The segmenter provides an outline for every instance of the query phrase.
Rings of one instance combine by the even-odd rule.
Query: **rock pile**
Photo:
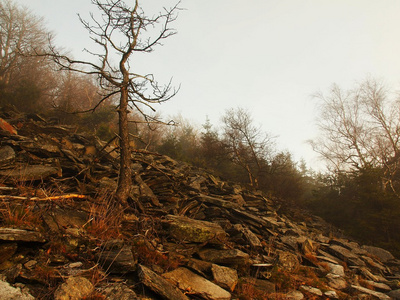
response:
[[[281,299],[400,299],[400,262],[389,251],[371,246],[363,246],[353,241],[333,235],[324,220],[305,214],[302,222],[296,222],[277,212],[277,203],[265,197],[262,193],[220,180],[207,172],[158,154],[139,151],[132,151],[133,183],[131,194],[131,208],[124,210],[110,200],[109,193],[116,188],[118,164],[118,149],[116,145],[103,143],[95,138],[74,133],[72,129],[49,123],[37,115],[23,115],[11,108],[3,108],[0,113],[0,173],[1,183],[0,274],[0,299]]]

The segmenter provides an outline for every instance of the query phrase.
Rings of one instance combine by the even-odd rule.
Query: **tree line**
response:
[[[396,253],[400,253],[400,174],[399,170],[400,112],[399,98],[379,81],[371,79],[364,80],[352,89],[344,90],[335,84],[327,93],[319,93],[316,98],[320,108],[319,121],[320,137],[310,143],[328,165],[327,171],[319,174],[307,169],[306,163],[294,161],[290,152],[277,149],[274,136],[263,131],[253,120],[250,112],[242,108],[230,108],[222,114],[220,123],[216,125],[207,120],[200,128],[181,117],[174,118],[174,122],[167,122],[152,108],[152,104],[168,100],[178,91],[169,83],[160,86],[152,75],[140,75],[129,69],[129,57],[137,52],[149,53],[163,40],[175,34],[169,24],[176,19],[177,5],[152,18],[147,18],[136,0],[132,8],[120,0],[92,0],[93,5],[100,10],[105,25],[93,18],[90,22],[80,19],[98,47],[98,52],[91,52],[97,60],[93,62],[74,59],[54,45],[53,35],[44,25],[43,20],[9,0],[0,0],[0,106],[12,105],[27,113],[40,112],[56,123],[73,125],[78,130],[95,135],[106,141],[118,138],[127,155],[127,169],[121,169],[121,173],[129,174],[130,147],[158,152],[212,171],[227,180],[238,182],[260,190],[290,206],[296,205],[310,209],[365,243],[379,244]],[[118,29],[124,33],[125,43],[115,43],[111,35]],[[119,199],[124,202],[129,195],[129,179],[124,185]],[[154,38],[145,31],[146,27],[154,29],[158,26],[160,31],[153,32]],[[108,60],[111,50],[117,60],[117,66]],[[141,38],[143,30],[147,34]]]

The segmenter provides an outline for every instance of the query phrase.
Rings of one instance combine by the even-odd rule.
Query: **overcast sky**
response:
[[[277,138],[278,149],[291,151],[297,161],[303,158],[309,166],[317,167],[316,155],[306,141],[318,135],[315,124],[317,100],[312,98],[313,93],[326,91],[334,82],[347,89],[368,76],[384,80],[393,90],[399,86],[400,78],[400,0],[394,0],[210,0],[182,0],[180,6],[185,9],[180,12],[174,26],[179,33],[165,41],[164,46],[145,57],[137,66],[143,73],[153,73],[162,81],[167,82],[172,77],[175,85],[182,85],[179,94],[169,102],[156,108],[165,116],[179,114],[197,124],[203,124],[207,116],[216,127],[227,108],[242,107],[250,111],[256,124],[260,124],[264,130]],[[36,15],[44,17],[47,27],[55,33],[57,45],[70,49],[76,59],[83,55],[82,48],[91,46],[88,36],[78,19],[77,12],[87,19],[90,11],[96,11],[90,0],[13,0],[29,8]],[[171,6],[176,1],[164,0],[145,0],[146,4],[152,11]]]

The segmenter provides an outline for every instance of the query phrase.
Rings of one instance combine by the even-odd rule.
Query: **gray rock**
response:
[[[323,294],[321,290],[317,288],[309,286],[303,285],[301,287],[300,285],[300,290],[304,291],[305,292],[313,294],[318,296],[322,296]]]
[[[231,300],[231,294],[217,285],[208,280],[203,277],[196,274],[187,269],[182,267],[168,273],[163,274],[163,277],[167,279],[172,282],[182,290],[187,292],[189,294],[194,295],[200,297],[204,299],[213,300]]]
[[[199,255],[201,259],[211,262],[224,265],[242,265],[249,261],[249,256],[248,254],[236,249],[221,250],[213,249],[203,249],[198,252]]]
[[[4,165],[14,160],[16,157],[15,151],[9,146],[5,146],[0,148],[0,165]]]
[[[338,275],[331,274],[327,274],[326,277],[328,281],[328,285],[333,288],[338,290],[342,290],[347,288],[348,285],[345,279]]]
[[[52,176],[56,176],[60,173],[60,169],[56,167],[40,165],[23,165],[25,166],[20,166],[13,169],[0,171],[0,176],[5,177],[9,181],[13,182],[14,181],[29,181],[42,180]]]
[[[346,276],[345,275],[344,269],[343,266],[335,264],[329,263],[326,264],[329,266],[329,270],[331,274],[338,275],[342,277]]]
[[[328,249],[329,252],[333,255],[346,262],[350,265],[357,266],[365,266],[365,263],[355,254],[349,250],[341,246],[337,245],[330,245]]]
[[[0,280],[0,299],[3,300],[34,300],[35,298],[31,295],[22,291],[20,288],[13,287],[8,283],[4,281]]]
[[[213,274],[214,282],[221,287],[231,292],[233,292],[238,282],[238,275],[236,270],[226,267],[213,264],[211,268],[212,274]]]
[[[100,252],[95,255],[100,265],[107,272],[118,274],[123,274],[131,272],[136,270],[137,262],[134,258],[130,247],[126,245],[118,249],[104,250]]]
[[[295,270],[300,266],[300,262],[297,256],[297,255],[294,254],[290,252],[284,251],[282,251],[278,253],[277,260],[277,265],[283,270],[288,271],[286,272],[291,272]]]
[[[330,299],[339,299],[339,298],[336,292],[334,291],[326,291],[324,294],[324,296],[328,297]]]
[[[139,299],[134,291],[130,289],[125,285],[121,283],[115,283],[107,285],[104,289],[103,287],[101,290],[102,294],[106,296],[108,300],[134,300]]]
[[[64,300],[73,299],[75,300],[82,299],[89,296],[94,291],[94,287],[91,282],[87,279],[83,277],[70,277],[63,283],[58,287],[54,294],[54,300]]]
[[[262,248],[262,245],[260,240],[249,228],[245,227],[240,224],[237,224],[233,227],[235,227],[235,229],[242,233],[248,242],[251,246],[253,248],[259,249]]]
[[[393,299],[400,299],[400,289],[396,289],[398,290],[394,290],[388,293],[388,297],[389,296]]]
[[[174,300],[188,300],[190,299],[186,296],[177,288],[168,281],[146,267],[139,264],[138,269],[138,274],[140,279],[142,283],[156,293],[163,297],[163,299]]]
[[[368,246],[364,245],[364,246],[360,247],[365,250],[371,254],[377,257],[378,257],[381,262],[385,263],[391,260],[395,259],[395,257],[388,251],[384,249],[377,247],[372,246]]]
[[[286,294],[286,299],[291,300],[300,300],[304,299],[304,295],[300,291],[294,290]]]
[[[388,300],[392,298],[383,293],[371,290],[361,286],[355,285],[351,285],[351,288],[355,290],[372,296],[377,298],[381,300]]]

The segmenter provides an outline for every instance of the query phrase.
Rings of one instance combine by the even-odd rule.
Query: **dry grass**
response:
[[[86,230],[89,234],[98,239],[104,241],[120,238],[122,234],[121,233],[121,223],[123,219],[123,209],[118,206],[118,204],[113,197],[111,193],[107,192],[104,192],[96,198],[94,202],[90,206],[90,214],[89,219],[86,226]]]

